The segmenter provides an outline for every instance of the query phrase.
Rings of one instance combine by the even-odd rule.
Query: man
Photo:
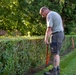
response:
[[[44,40],[46,44],[49,44],[48,38],[49,40],[50,35],[52,35],[52,42],[50,44],[51,48],[50,46],[51,50],[52,55],[53,53],[54,58],[53,69],[48,72],[45,73],[45,75],[59,75],[60,71],[59,73],[60,69],[59,67],[60,63],[60,58],[59,54],[60,56],[60,51],[61,47],[64,37],[64,31],[61,17],[57,12],[51,11],[46,7],[42,7],[41,9],[40,7],[40,13],[42,17],[46,18],[47,26],[46,32],[45,35],[45,40]]]

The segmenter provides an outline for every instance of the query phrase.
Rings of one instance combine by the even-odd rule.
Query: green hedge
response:
[[[68,49],[72,48],[72,37],[74,39],[74,43],[76,47],[76,35],[67,35],[66,34],[65,39],[62,46],[61,53],[62,54]]]
[[[0,40],[0,75],[22,75],[28,71],[29,69],[34,68],[38,68],[38,66],[40,66],[44,64],[45,64],[46,50],[46,46],[44,42],[44,38],[43,36],[41,37],[31,37],[33,38],[26,37],[28,38],[24,37],[15,37],[17,38],[13,37],[14,38],[10,37],[5,37],[7,38],[1,37]],[[71,46],[71,36],[66,36],[65,39],[65,41],[64,41],[61,53],[63,53],[66,49],[67,51],[67,48]],[[73,36],[76,42],[76,36]]]
[[[23,38],[22,36],[22,38],[18,37],[16,38],[4,38],[6,39],[1,38],[0,43],[0,75],[23,75],[24,72],[26,72],[31,68],[35,68],[43,64],[44,64],[45,60],[45,51],[46,53],[45,49],[45,45],[43,41],[44,41],[43,38],[37,37],[39,38],[30,39],[29,36],[27,40],[27,38]]]

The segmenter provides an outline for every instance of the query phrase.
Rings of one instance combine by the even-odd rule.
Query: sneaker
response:
[[[44,75],[53,75],[49,72],[45,72]]]

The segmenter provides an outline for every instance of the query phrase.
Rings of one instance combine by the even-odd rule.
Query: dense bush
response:
[[[37,67],[42,65],[45,64],[46,50],[46,44],[45,46],[43,38],[45,37],[39,37],[30,39],[28,36],[28,38],[22,37],[17,37],[15,38],[0,38],[0,75],[23,75],[25,71],[26,72],[31,68],[37,68]],[[64,41],[62,49],[61,54],[66,50],[67,50],[67,48],[71,47],[71,40],[71,36],[70,36],[66,36],[65,39],[65,41]],[[73,36],[72,37],[74,37],[74,38],[76,42],[76,36]]]
[[[10,35],[27,35],[30,30],[31,35],[44,35],[45,33],[46,25],[44,24],[46,24],[44,19],[42,19],[39,13],[39,9],[43,6],[47,6],[50,10],[56,11],[62,16],[65,29],[65,33],[68,34],[72,33],[75,34],[76,32],[76,25],[75,27],[76,23],[76,0],[0,0],[0,30],[4,30],[8,32],[7,33]]]
[[[0,44],[0,75],[21,75],[26,71],[28,71],[28,69],[33,68],[35,68],[39,66],[40,65],[44,64],[45,60],[45,51],[46,53],[45,49],[45,45],[42,39],[32,39],[28,40],[24,38],[20,39],[22,38],[18,38],[18,40],[16,39],[12,39],[6,38],[6,39],[1,41]]]
[[[73,49],[73,43],[75,48],[76,46],[76,35],[68,35],[64,37],[66,38],[65,39],[62,46],[61,55],[67,50],[70,51],[70,49]],[[75,42],[72,42],[73,41]]]

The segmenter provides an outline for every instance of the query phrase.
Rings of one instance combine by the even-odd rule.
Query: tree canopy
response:
[[[0,30],[4,30],[8,32],[10,35],[13,31],[14,33],[18,31],[19,33],[20,31],[21,35],[27,35],[29,31],[31,35],[43,35],[45,34],[46,24],[45,19],[42,19],[39,13],[39,9],[43,6],[45,6],[49,8],[51,10],[58,12],[62,17],[64,25],[65,30],[65,34],[75,34],[76,30],[76,26],[75,28],[76,22],[76,0],[1,0],[0,3]]]

